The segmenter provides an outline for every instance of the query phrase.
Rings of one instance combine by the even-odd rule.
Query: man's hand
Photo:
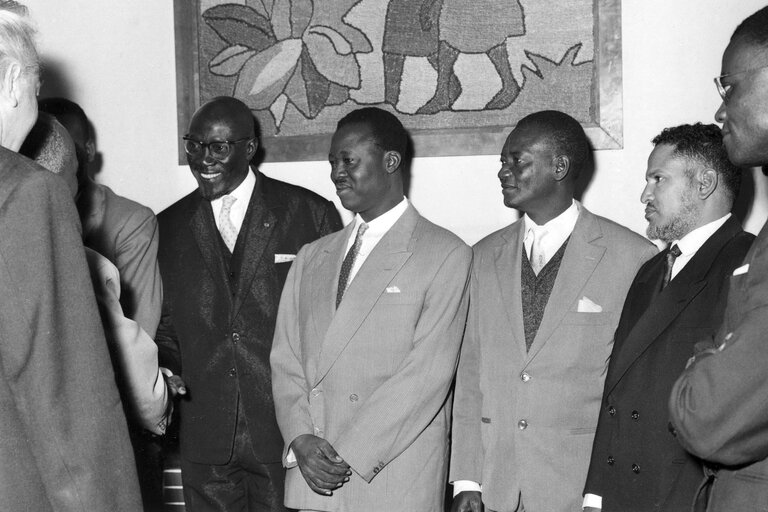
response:
[[[451,509],[451,512],[482,512],[483,510],[481,492],[475,491],[463,491],[454,497]]]
[[[303,476],[311,489],[316,493],[327,496],[332,495],[332,491],[340,487],[349,480],[351,473],[350,466],[340,457],[332,446],[324,439],[308,434],[303,434],[292,441],[291,447]]]
[[[181,377],[178,375],[173,374],[168,370],[166,368],[160,367],[160,370],[163,375],[171,397],[172,399],[178,395],[185,395],[187,392],[185,384]]]

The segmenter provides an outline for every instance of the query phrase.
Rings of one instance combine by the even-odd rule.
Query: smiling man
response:
[[[220,96],[201,106],[192,118],[184,143],[190,167],[199,188],[158,215],[160,234],[159,260],[164,288],[163,314],[157,337],[162,365],[180,375],[187,387],[187,397],[181,404],[181,452],[185,502],[188,510],[237,510],[282,511],[284,471],[280,462],[283,444],[275,418],[270,376],[269,357],[280,295],[291,262],[302,245],[342,227],[334,204],[305,189],[274,180],[249,167],[259,144],[253,116],[245,104],[234,98]]]
[[[675,384],[669,400],[669,413],[681,444],[695,456],[704,459],[706,480],[697,497],[695,510],[714,512],[738,511],[745,512],[765,510],[768,501],[768,380],[768,228],[767,223],[762,228],[742,263],[731,275],[724,321],[714,340],[716,348],[699,353]],[[736,28],[722,58],[721,76],[715,79],[722,102],[714,117],[722,124],[724,144],[731,162],[740,167],[768,166],[768,6],[748,17]]]
[[[347,228],[303,248],[290,271],[281,301],[272,355],[273,385],[278,422],[286,442],[286,506],[303,510],[386,512],[400,511],[443,512],[450,424],[450,391],[466,316],[471,250],[454,235],[424,219],[404,196],[402,175],[408,135],[395,115],[375,107],[352,111],[339,122],[330,147],[331,178],[343,205],[357,214]]]
[[[458,370],[454,408],[450,481],[454,483],[454,512],[496,511],[503,512],[571,512],[581,507],[580,501],[598,415],[607,358],[627,289],[638,268],[657,251],[649,241],[625,228],[592,213],[572,198],[578,175],[592,164],[592,155],[584,129],[574,118],[558,111],[542,111],[523,118],[508,137],[501,153],[500,182],[505,205],[523,212],[522,219],[486,237],[475,246],[470,293],[470,310]]]
[[[649,238],[663,240],[669,247],[645,264],[639,271],[629,290],[614,340],[585,491],[585,504],[607,512],[675,512],[689,509],[702,478],[701,461],[682,450],[668,424],[667,402],[673,383],[682,372],[697,343],[713,338],[723,317],[730,275],[741,263],[754,237],[742,231],[739,221],[729,213],[741,182],[740,171],[729,162],[718,126],[698,124],[667,128],[653,140],[655,146],[648,160],[646,184],[640,199],[646,204]]]

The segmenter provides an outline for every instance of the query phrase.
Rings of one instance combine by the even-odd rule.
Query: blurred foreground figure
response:
[[[75,207],[63,181],[17,153],[36,118],[40,67],[25,9],[16,2],[0,2],[0,291],[0,461],[0,496],[5,510],[64,511],[139,511],[141,505],[126,424],[87,269]]]

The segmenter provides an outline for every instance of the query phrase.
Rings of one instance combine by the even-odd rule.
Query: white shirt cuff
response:
[[[453,490],[454,488],[453,495],[455,498],[460,492],[471,491],[481,492],[482,488],[480,484],[473,481],[465,480],[459,480],[452,482]]]
[[[602,509],[602,497],[597,495],[587,493],[584,497],[582,508],[593,507],[591,508]]]
[[[288,467],[292,467],[297,464],[297,460],[292,448],[289,448],[288,452],[286,456],[286,466]]]

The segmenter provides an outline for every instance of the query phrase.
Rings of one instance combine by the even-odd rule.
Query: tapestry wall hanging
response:
[[[521,117],[538,110],[555,109],[569,113],[583,124],[596,149],[622,148],[621,0],[213,0],[175,0],[175,16],[179,134],[186,133],[191,115],[200,104],[218,95],[233,95],[246,103],[259,121],[267,161],[325,160],[336,122],[349,111],[364,106],[377,106],[395,112],[412,135],[415,156],[498,154],[509,131]],[[187,162],[180,147],[180,162]]]

